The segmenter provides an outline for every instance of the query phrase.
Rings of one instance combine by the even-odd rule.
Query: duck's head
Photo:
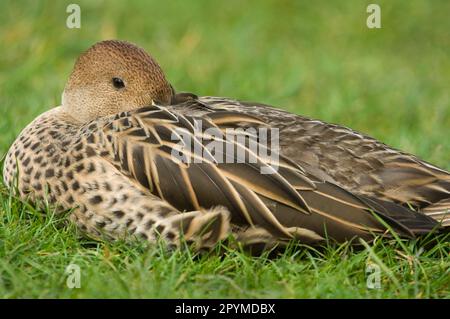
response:
[[[128,42],[113,40],[109,40],[96,43],[79,57],[67,82],[62,97],[62,109],[73,117],[77,122],[84,123],[97,118],[150,105],[154,101],[163,105],[170,103],[173,94],[173,90],[170,84],[166,79],[162,70],[155,60],[144,50]]]

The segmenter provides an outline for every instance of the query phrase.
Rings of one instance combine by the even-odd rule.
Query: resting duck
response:
[[[144,50],[126,42],[113,40],[98,42],[79,57],[64,89],[61,105],[40,115],[22,131],[7,153],[3,174],[5,184],[12,189],[17,189],[20,197],[38,202],[45,199],[62,209],[71,210],[70,218],[86,234],[95,238],[142,238],[151,242],[163,238],[168,244],[178,246],[183,239],[200,248],[208,248],[231,234],[244,244],[279,244],[295,239],[308,244],[320,243],[327,238],[341,242],[358,238],[369,240],[378,235],[389,235],[393,231],[406,238],[426,234],[440,226],[441,215],[434,213],[448,208],[450,185],[449,173],[348,129],[308,119],[259,104],[212,97],[200,97],[187,93],[176,94],[158,64]],[[231,137],[224,133],[227,128],[274,127],[280,129],[281,154],[275,164],[271,158],[255,154],[247,142],[251,136],[236,129]],[[240,162],[234,153],[227,153],[228,146],[255,160]],[[429,215],[404,207],[404,203],[411,203]],[[209,146],[212,140],[226,147],[211,150]],[[230,159],[224,162],[217,160],[217,155]],[[193,147],[182,147],[188,139]]]

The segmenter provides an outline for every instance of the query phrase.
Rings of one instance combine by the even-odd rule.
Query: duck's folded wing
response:
[[[450,209],[450,173],[414,156],[395,149],[363,134],[342,126],[331,124],[290,113],[264,104],[239,101],[226,98],[212,97],[199,97],[196,106],[192,100],[187,102],[182,106],[173,107],[186,109],[190,113],[204,114],[218,109],[238,112],[259,117],[263,120],[269,122],[272,127],[280,128],[280,132],[282,153],[289,157],[294,161],[306,167],[317,176],[334,182],[353,192],[399,203],[405,206],[411,205],[446,225],[450,224],[448,217],[445,213]]]
[[[430,205],[423,209],[422,212],[427,215],[438,221],[438,222],[442,224],[442,226],[450,228],[450,198],[448,198],[440,201],[436,203]]]
[[[249,116],[230,112],[216,112],[208,117],[197,118],[181,115],[159,106],[153,106],[135,111],[118,114],[101,128],[103,155],[123,173],[142,187],[170,203],[181,211],[200,210],[220,205],[228,208],[232,214],[232,222],[236,224],[263,227],[274,236],[287,239],[295,237],[309,241],[318,241],[327,235],[340,241],[357,236],[368,237],[386,230],[380,218],[402,235],[414,236],[414,229],[409,229],[407,216],[401,222],[389,217],[389,213],[333,184],[310,180],[302,169],[282,156],[276,164],[270,158],[260,157],[248,143],[251,136],[241,132],[225,135],[225,127],[237,122],[247,121],[251,123],[258,120]],[[436,223],[422,215],[421,223],[431,229]],[[412,218],[419,218],[416,213],[408,211]],[[241,139],[236,137],[243,134]]]

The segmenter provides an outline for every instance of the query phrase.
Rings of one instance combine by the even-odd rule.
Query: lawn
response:
[[[64,84],[77,56],[97,40],[115,38],[132,41],[147,49],[159,61],[175,88],[203,95],[227,96],[275,105],[296,113],[352,127],[446,169],[450,169],[449,129],[450,125],[450,34],[450,1],[376,1],[381,7],[382,29],[366,28],[366,7],[371,1],[208,1],[77,1],[81,8],[81,29],[66,28],[66,6],[74,1],[1,1],[0,5],[0,159],[24,126],[40,113],[59,103]],[[253,257],[238,250],[226,249],[224,256],[213,252],[196,257],[188,250],[168,252],[160,246],[150,247],[120,243],[100,243],[81,238],[76,229],[64,223],[64,216],[55,216],[50,208],[43,212],[12,197],[0,182],[0,297],[7,298],[213,298],[450,298],[449,236],[440,236],[437,241],[380,241],[355,249],[346,245],[329,244],[321,248],[291,247],[277,258]],[[66,284],[66,267],[71,264],[79,265],[81,273],[81,288],[70,289]],[[379,277],[379,289],[370,289],[372,269]]]

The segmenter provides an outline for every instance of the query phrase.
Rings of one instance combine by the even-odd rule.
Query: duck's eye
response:
[[[120,89],[125,87],[125,85],[122,79],[116,77],[115,76],[112,80],[114,87]]]

